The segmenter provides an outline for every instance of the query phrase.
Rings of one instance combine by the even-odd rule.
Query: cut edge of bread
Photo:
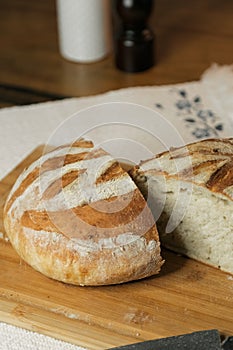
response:
[[[233,209],[232,194],[233,174],[232,170],[233,150],[233,139],[216,139],[206,140],[175,149],[175,153],[179,160],[179,154],[185,157],[184,149],[189,151],[186,155],[194,166],[191,172],[176,170],[174,164],[174,150],[161,153],[147,161],[143,161],[140,165],[133,168],[129,173],[147,201],[156,221],[161,243],[165,247],[194,259],[232,274],[233,270]],[[181,161],[178,168],[183,170]]]

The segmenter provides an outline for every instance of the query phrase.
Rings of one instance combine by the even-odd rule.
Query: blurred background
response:
[[[56,9],[56,0],[42,0],[38,1],[24,0],[0,0],[0,41],[1,45],[0,58],[0,107],[28,104],[74,96],[87,96],[125,87],[179,83],[199,79],[203,71],[213,63],[224,64],[233,64],[233,0],[156,0],[149,21],[151,27],[156,37],[156,63],[151,69],[138,73],[127,73],[119,70],[115,67],[113,51],[104,59],[94,63],[84,64],[70,62],[61,57],[59,52]]]

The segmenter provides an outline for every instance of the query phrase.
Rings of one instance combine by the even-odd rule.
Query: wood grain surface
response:
[[[151,69],[141,73],[133,74],[121,72],[115,68],[113,52],[104,60],[90,64],[79,64],[66,61],[59,55],[56,15],[55,0],[32,1],[28,0],[0,0],[0,40],[1,44],[0,59],[0,78],[1,106],[30,103],[69,96],[85,96],[125,87],[141,85],[169,84],[199,79],[202,72],[214,62],[221,64],[232,64],[233,58],[233,2],[229,0],[175,0],[156,0],[153,13],[150,19],[150,24],[156,36],[156,50],[157,64]]]
[[[196,331],[215,328],[225,335],[233,335],[233,276],[187,258],[175,254],[163,249],[163,257],[167,260],[160,275],[143,280],[116,286],[96,287],[78,287],[64,284],[50,279],[37,272],[20,259],[9,242],[0,238],[0,320],[63,340],[92,349],[105,349],[126,344]],[[0,232],[4,231],[2,223],[2,210],[6,196],[20,172],[41,154],[43,147],[39,147],[0,183]]]

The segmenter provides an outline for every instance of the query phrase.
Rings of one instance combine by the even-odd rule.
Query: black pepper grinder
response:
[[[153,0],[115,0],[115,6],[120,22],[115,44],[115,59],[117,68],[127,72],[139,72],[148,69],[154,65],[154,35],[147,25],[147,21],[152,11],[153,4]]]

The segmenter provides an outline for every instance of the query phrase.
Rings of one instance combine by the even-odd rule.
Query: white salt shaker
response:
[[[57,0],[57,9],[58,27],[60,51],[63,57],[74,62],[81,62],[85,63],[92,62],[102,59],[109,53],[111,46],[111,31],[110,8],[111,0]]]

